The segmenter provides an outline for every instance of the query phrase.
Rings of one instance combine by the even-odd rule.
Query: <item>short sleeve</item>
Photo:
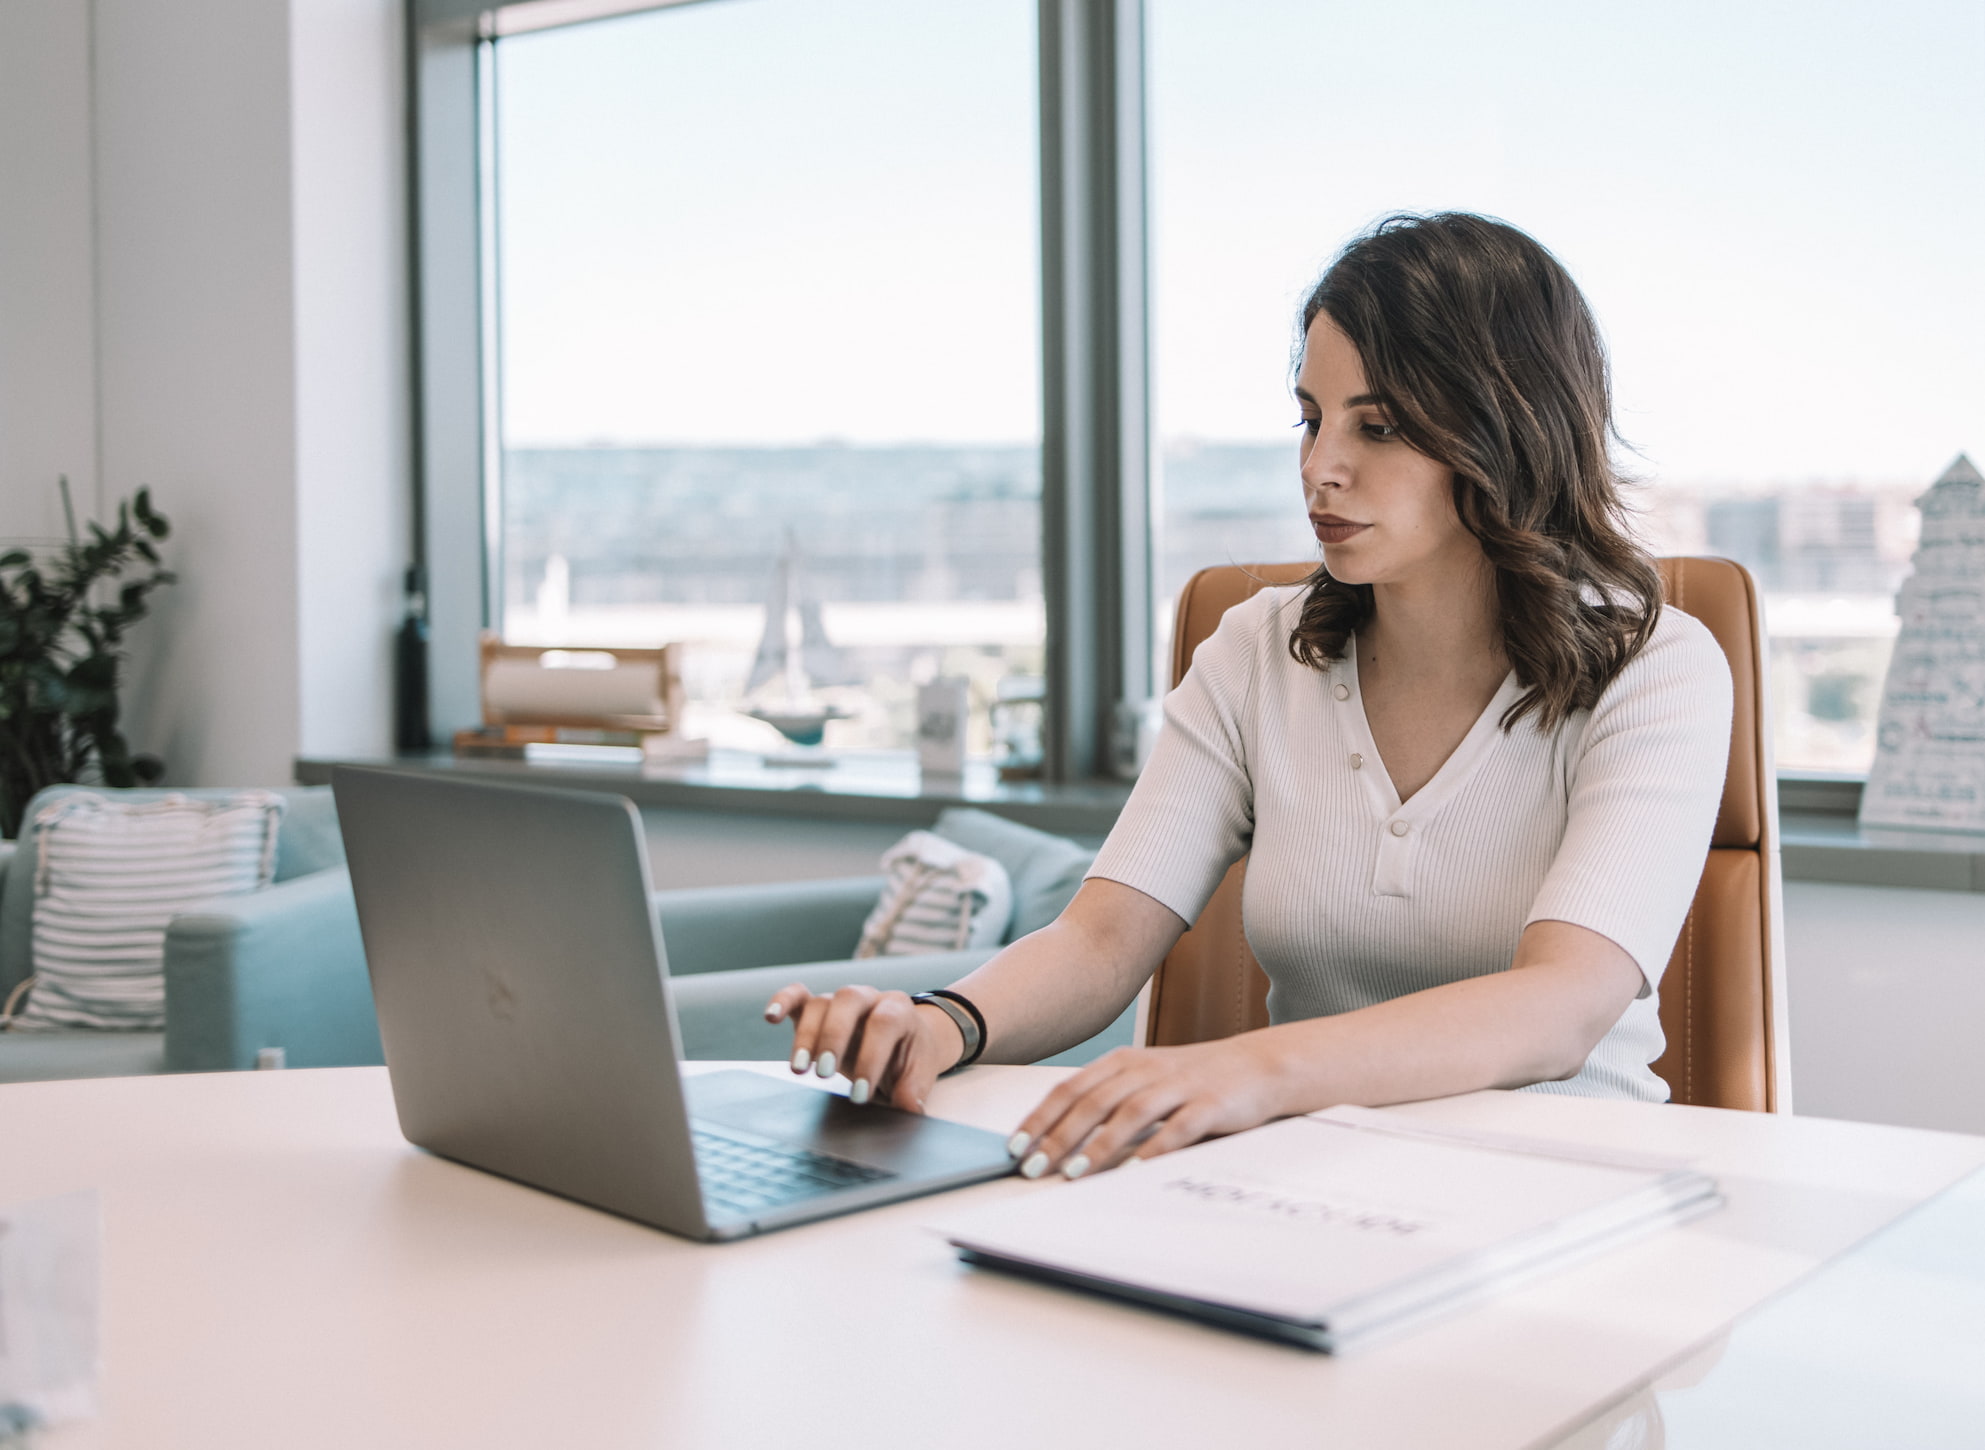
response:
[[[1729,755],[1733,689],[1727,659],[1706,628],[1686,614],[1664,608],[1651,643],[1623,669],[1599,699],[1568,762],[1568,814],[1565,835],[1525,921],[1567,921],[1604,935],[1632,956],[1644,978],[1643,998],[1658,983],[1691,905],[1714,829]]]
[[[1217,629],[1198,648],[1186,676],[1165,701],[1163,729],[1121,815],[1087,875],[1126,884],[1161,902],[1189,924],[1196,920],[1231,865],[1248,850],[1253,830],[1253,792],[1249,761],[1261,650],[1273,629],[1275,597],[1286,591],[1266,590],[1228,610]]]

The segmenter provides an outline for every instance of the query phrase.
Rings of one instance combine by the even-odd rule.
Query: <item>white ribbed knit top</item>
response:
[[[1498,720],[1523,691],[1512,672],[1438,774],[1402,805],[1373,744],[1358,686],[1355,645],[1325,672],[1297,664],[1286,648],[1303,590],[1268,589],[1229,610],[1165,705],[1165,727],[1123,813],[1090,872],[1146,893],[1194,922],[1233,861],[1248,853],[1242,908],[1248,942],[1270,978],[1269,1013],[1275,1023],[1344,1012],[1429,987],[1509,969],[1523,928],[1545,918],[1583,925],[1622,946],[1640,967],[1648,985],[1570,1081],[1534,1085],[1538,1090],[1665,1101],[1668,1087],[1648,1067],[1664,1048],[1654,993],[1694,896],[1717,813],[1730,741],[1732,690],[1726,659],[1703,625],[1677,610],[1663,609],[1648,647],[1622,670],[1597,703],[1544,734],[1530,716],[1505,733]]]

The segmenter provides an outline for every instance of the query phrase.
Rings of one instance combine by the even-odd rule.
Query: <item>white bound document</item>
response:
[[[1473,1133],[1450,1135],[1420,1123],[1364,1109],[1341,1108],[1270,1125],[1036,1194],[953,1222],[942,1231],[968,1262],[1127,1298],[1242,1330],[1327,1350],[1406,1329],[1525,1280],[1721,1205],[1715,1181],[1679,1162]]]

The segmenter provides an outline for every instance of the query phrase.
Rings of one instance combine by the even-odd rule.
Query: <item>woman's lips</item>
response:
[[[1326,544],[1344,543],[1371,526],[1344,520],[1331,515],[1310,516],[1314,532],[1319,541]]]

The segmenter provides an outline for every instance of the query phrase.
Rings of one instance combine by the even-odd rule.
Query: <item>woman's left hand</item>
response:
[[[1024,1177],[1037,1178],[1057,1167],[1069,1178],[1113,1167],[1132,1154],[1145,1159],[1211,1137],[1243,1131],[1286,1113],[1257,1033],[1180,1047],[1115,1049],[1057,1086],[1023,1122],[1012,1143]]]

